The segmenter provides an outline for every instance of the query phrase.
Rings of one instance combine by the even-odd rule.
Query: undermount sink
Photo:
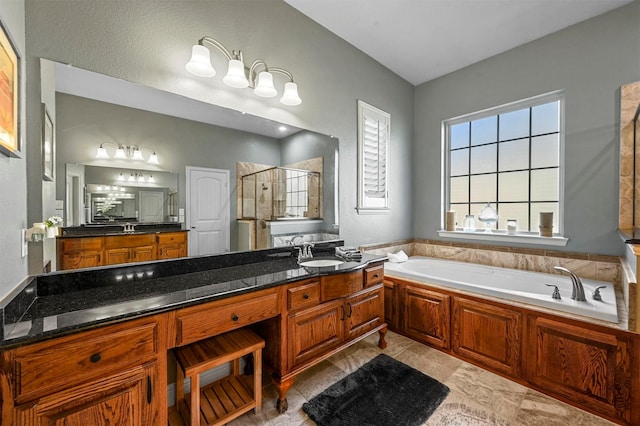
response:
[[[323,267],[336,266],[344,263],[344,261],[336,259],[314,259],[316,260],[312,260],[301,262],[299,264],[300,266],[307,267]]]

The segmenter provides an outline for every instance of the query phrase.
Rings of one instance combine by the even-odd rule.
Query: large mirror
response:
[[[233,251],[265,248],[287,244],[296,236],[315,241],[338,238],[337,170],[338,162],[338,139],[329,136],[279,123],[65,65],[43,60],[44,64],[55,72],[55,108],[57,145],[56,170],[66,170],[66,178],[56,179],[57,200],[63,200],[65,223],[71,225],[120,220],[132,222],[181,222],[187,230],[195,220],[189,216],[197,197],[189,196],[189,167],[228,172],[228,197],[221,207],[228,209],[227,250]],[[280,179],[251,188],[243,186],[243,176],[260,174],[269,169],[285,171],[276,176],[294,176],[286,170],[308,171],[309,179]],[[140,198],[144,192],[156,192],[163,208],[154,215],[141,212]],[[126,181],[142,176],[146,183],[129,186],[117,180],[121,173]],[[127,150],[127,158],[115,158],[118,147]],[[253,202],[256,210],[249,216],[242,208]],[[132,161],[132,152],[138,147],[143,160]],[[165,172],[175,183],[157,183]],[[104,148],[109,158],[96,158],[99,146]],[[259,207],[259,202],[272,205],[269,212]],[[158,164],[150,164],[149,156],[157,155]],[[303,180],[310,182],[304,190],[298,183]],[[210,254],[193,251],[190,244],[190,255]],[[157,181],[153,184],[147,183],[150,175]],[[303,193],[307,201],[300,201]]]

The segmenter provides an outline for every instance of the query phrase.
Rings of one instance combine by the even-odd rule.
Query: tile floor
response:
[[[355,370],[382,352],[433,377],[447,385],[451,391],[447,398],[424,425],[469,426],[525,426],[530,425],[543,426],[590,426],[613,425],[612,423],[467,363],[390,331],[387,335],[388,347],[384,351],[378,348],[376,334],[337,354],[300,375],[288,393],[289,410],[283,414],[278,414],[275,408],[276,392],[272,384],[265,386],[262,412],[256,415],[252,412],[241,417],[229,424],[233,426],[258,425],[290,426],[315,424],[302,410],[302,404],[329,386]]]

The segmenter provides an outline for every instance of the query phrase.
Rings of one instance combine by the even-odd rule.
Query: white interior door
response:
[[[230,216],[229,171],[188,166],[186,171],[187,177],[187,225],[190,231],[189,236],[189,255],[203,255],[224,253],[230,251]]]
[[[139,191],[139,200],[140,204],[139,219],[140,222],[148,222],[155,223],[164,221],[164,194],[160,191]]]

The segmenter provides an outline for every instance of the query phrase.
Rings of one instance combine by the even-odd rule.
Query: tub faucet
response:
[[[568,269],[560,266],[556,266],[553,268],[559,271],[563,272],[569,275],[572,281],[573,289],[571,298],[577,301],[586,301],[584,290],[583,286],[579,277]]]

